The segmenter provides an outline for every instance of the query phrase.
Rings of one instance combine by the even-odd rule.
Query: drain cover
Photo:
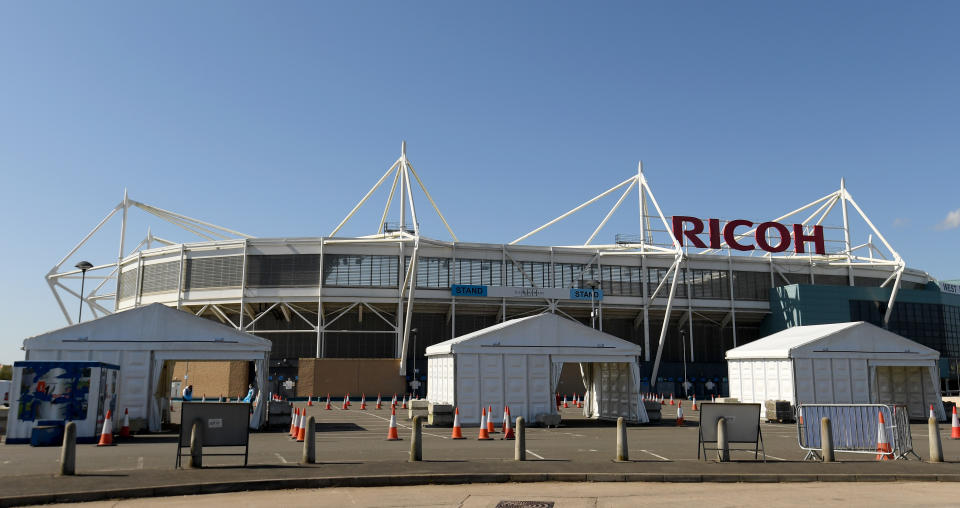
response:
[[[496,506],[496,508],[554,508],[554,502],[550,501],[501,501]]]

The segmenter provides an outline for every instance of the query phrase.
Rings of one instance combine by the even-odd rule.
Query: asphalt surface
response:
[[[752,450],[732,453],[733,463],[697,460],[697,413],[686,409],[687,424],[676,427],[671,406],[664,406],[665,419],[660,425],[632,426],[627,430],[631,462],[614,463],[616,430],[614,423],[583,420],[576,409],[563,410],[565,421],[559,428],[528,428],[527,437],[528,462],[513,462],[515,441],[501,440],[498,432],[491,441],[476,441],[477,427],[463,429],[466,440],[450,440],[450,428],[423,427],[423,463],[408,463],[410,422],[399,417],[401,441],[386,441],[390,411],[369,409],[362,412],[355,403],[351,410],[309,408],[309,413],[317,418],[317,465],[299,466],[303,444],[292,441],[283,429],[251,434],[248,468],[241,468],[242,457],[204,457],[204,470],[173,470],[177,451],[175,434],[143,435],[113,447],[77,446],[77,477],[57,478],[59,447],[36,448],[25,445],[0,446],[0,475],[6,479],[0,505],[55,500],[45,496],[61,493],[71,500],[85,499],[77,493],[126,490],[113,497],[129,497],[138,488],[143,496],[190,494],[220,491],[323,487],[327,486],[563,480],[708,481],[810,481],[836,479],[886,481],[913,479],[960,481],[960,451],[960,441],[949,440],[949,425],[940,426],[946,464],[929,464],[917,460],[877,463],[872,454],[837,454],[842,462],[833,464],[802,462],[805,452],[797,444],[795,424],[762,424],[767,463],[756,461]],[[911,426],[917,454],[926,459],[927,425]],[[209,450],[217,453],[242,451],[242,448]]]
[[[706,488],[689,488],[672,484],[644,483],[565,483],[547,482],[535,484],[490,484],[347,488],[309,489],[263,492],[251,492],[83,503],[84,508],[129,507],[161,507],[234,506],[334,507],[349,506],[431,507],[491,508],[504,501],[555,502],[554,508],[573,508],[632,507],[648,505],[653,497],[659,506],[757,507],[768,508],[774,499],[777,507],[805,507],[824,505],[923,507],[953,505],[960,496],[960,484],[946,484],[932,490],[927,483],[901,482],[882,485],[841,483],[825,484],[800,483],[767,485],[751,484],[749,495],[745,497],[743,485],[713,484]]]

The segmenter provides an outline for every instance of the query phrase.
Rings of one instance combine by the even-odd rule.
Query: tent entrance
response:
[[[643,423],[649,421],[640,397],[639,382],[639,366],[634,362],[590,362],[588,363],[579,363],[582,383],[585,391],[584,404],[584,416],[588,418],[603,419],[616,419],[623,416],[627,421]]]
[[[921,419],[927,416],[926,409],[937,401],[931,400],[928,396],[932,389],[928,367],[916,366],[876,366],[877,403],[884,404],[899,404],[906,405],[911,419]]]

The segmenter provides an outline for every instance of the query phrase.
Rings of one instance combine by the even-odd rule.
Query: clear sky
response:
[[[507,242],[633,174],[640,159],[665,214],[767,220],[836,190],[843,176],[853,196],[908,263],[940,279],[960,278],[960,93],[960,2],[832,2],[268,2],[202,2],[5,2],[0,5],[0,207],[3,219],[0,363],[22,359],[21,339],[66,324],[42,276],[120,200],[126,187],[132,198],[259,236],[320,236],[328,233],[399,154],[401,140],[408,140],[410,158],[462,241]],[[581,244],[607,211],[600,206],[529,240],[539,244]],[[84,257],[98,263],[116,261],[119,222],[114,222],[67,267]],[[181,242],[196,239],[132,211],[129,231],[135,243],[151,226],[157,235]],[[373,234],[385,197],[343,231],[347,234]],[[609,224],[599,239],[637,230],[635,216],[628,213]],[[423,219],[427,235],[447,239],[437,222]]]

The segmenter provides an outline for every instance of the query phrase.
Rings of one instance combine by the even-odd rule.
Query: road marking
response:
[[[428,435],[445,439],[449,439],[448,436],[439,435],[421,431],[423,435]],[[359,413],[364,414],[378,418],[389,422],[389,418],[385,418],[372,413]],[[401,424],[398,422],[396,426],[412,430],[412,427]]]
[[[275,453],[275,455],[282,463],[287,464],[288,462],[283,456],[278,453]]]
[[[541,456],[536,454],[529,450],[526,452],[541,460],[546,460]]]
[[[639,451],[646,453],[664,461],[669,461],[671,460],[667,458],[649,451],[644,449],[643,449]]]
[[[783,461],[787,461],[787,459],[782,458],[770,455],[771,454],[764,454],[766,458],[770,458],[776,460]],[[734,449],[736,450],[731,450],[729,451],[734,451],[748,453],[754,453],[749,450],[741,449]]]
[[[138,457],[137,464],[137,469],[143,469],[144,467],[144,457],[140,456],[142,457]]]

